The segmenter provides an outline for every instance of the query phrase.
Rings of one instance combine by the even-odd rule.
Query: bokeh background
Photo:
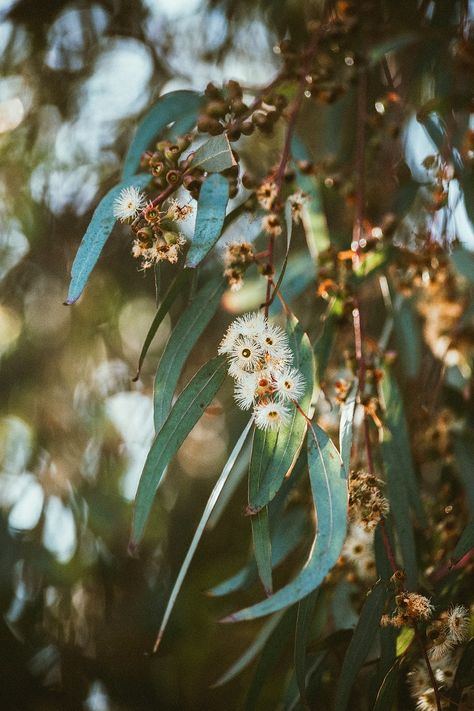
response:
[[[129,557],[127,548],[134,492],[152,437],[152,387],[154,370],[181,305],[170,311],[152,345],[139,381],[132,382],[141,346],[156,309],[155,279],[136,270],[126,229],[116,228],[79,304],[64,307],[71,264],[98,197],[115,183],[136,122],[161,93],[182,88],[203,89],[208,82],[234,78],[251,87],[268,82],[280,64],[275,47],[289,27],[295,35],[304,26],[302,6],[317,8],[317,2],[202,2],[198,0],[99,0],[95,2],[0,0],[0,294],[0,354],[2,370],[0,408],[0,709],[113,711],[235,709],[250,678],[248,672],[221,690],[210,686],[248,644],[260,623],[221,627],[216,620],[245,603],[245,595],[229,600],[211,599],[202,593],[243,565],[250,545],[250,527],[243,514],[246,496],[243,480],[234,493],[233,505],[204,538],[177,604],[159,655],[149,656],[166,599],[214,481],[242,424],[227,389],[193,430],[162,485],[140,558]],[[434,150],[415,118],[404,127],[406,161],[416,179],[423,180],[422,159]],[[222,309],[197,345],[181,379],[185,383],[200,364],[212,356],[228,319]],[[462,204],[454,196],[453,229],[466,247],[473,247],[474,237]],[[350,152],[353,146],[352,93],[341,106],[349,120],[340,136],[333,131],[332,141]],[[261,694],[261,709],[275,708],[282,680],[276,672]],[[341,235],[340,248],[349,246],[351,213],[345,221],[327,198]],[[381,176],[373,176],[382,214],[386,192]],[[408,191],[415,182],[404,174]],[[172,273],[163,269],[164,285]]]

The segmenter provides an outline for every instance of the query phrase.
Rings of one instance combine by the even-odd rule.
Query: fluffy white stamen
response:
[[[122,222],[125,222],[136,217],[142,210],[145,207],[146,201],[145,195],[135,187],[131,186],[123,189],[122,190],[117,198],[115,198],[113,206],[113,215]]]
[[[280,372],[274,372],[275,389],[282,400],[298,400],[304,392],[304,380],[301,374],[297,369],[292,368],[288,368]]]
[[[269,401],[271,402],[256,404],[254,411],[256,426],[260,429],[278,429],[279,427],[288,423],[290,416],[289,410],[281,403],[273,401]]]

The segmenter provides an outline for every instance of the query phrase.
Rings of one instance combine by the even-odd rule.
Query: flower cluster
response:
[[[247,267],[255,261],[255,255],[252,245],[247,241],[229,243],[226,248],[224,256],[224,261],[225,267],[224,274],[232,291],[237,291],[243,286],[243,276]]]
[[[176,200],[170,200],[166,210],[161,212],[152,202],[147,204],[144,194],[133,187],[123,189],[114,202],[114,216],[122,222],[127,222],[133,219],[140,218],[139,223],[134,230],[136,236],[132,245],[132,256],[141,259],[141,268],[146,269],[161,261],[177,262],[180,250],[186,242],[183,234],[176,229],[176,223],[187,218],[192,211],[192,207],[188,205],[180,206]]]
[[[289,347],[287,335],[281,328],[270,323],[261,312],[248,314],[237,319],[231,324],[220,344],[218,353],[227,355],[229,362],[229,373],[235,380],[235,399],[240,408],[246,410],[253,408],[256,426],[261,429],[277,429],[288,422],[290,417],[289,403],[298,401],[304,391],[304,381],[300,372],[292,366],[292,353]]]
[[[373,531],[366,528],[359,522],[351,523],[348,534],[341,553],[343,563],[348,562],[353,568],[359,580],[364,581],[370,581],[374,579],[376,570],[374,551],[374,538]]]
[[[375,528],[383,516],[387,514],[389,510],[389,505],[387,500],[381,492],[380,488],[383,482],[375,477],[366,472],[361,471],[351,474],[349,486],[349,512],[351,519],[356,519],[365,530],[370,531]]]
[[[463,654],[463,645],[469,638],[471,618],[469,610],[461,605],[457,605],[442,613],[427,629],[427,637],[431,644],[428,650],[431,665],[440,691],[449,691],[453,684],[456,674],[457,667]],[[431,680],[424,660],[420,660],[408,673],[407,678],[408,684],[412,698],[418,702],[416,708],[420,711],[435,711],[437,707]],[[470,686],[464,690],[459,708],[465,711],[474,708],[474,687]],[[448,708],[450,702],[442,696],[442,708]]]

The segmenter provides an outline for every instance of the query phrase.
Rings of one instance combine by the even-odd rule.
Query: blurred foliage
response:
[[[462,0],[330,2],[319,0],[211,0],[182,10],[147,1],[47,2],[11,0],[0,9],[3,77],[0,81],[0,294],[1,415],[0,424],[0,599],[2,608],[0,708],[4,709],[124,709],[318,708],[322,700],[339,708],[437,708],[410,676],[422,656],[406,617],[401,628],[379,627],[380,614],[397,615],[386,537],[407,570],[410,588],[432,599],[435,618],[455,604],[472,610],[473,427],[474,258],[473,21],[471,4]],[[153,438],[153,378],[170,334],[186,333],[187,305],[211,274],[222,271],[222,251],[212,250],[195,278],[179,282],[168,303],[163,296],[181,267],[164,262],[142,275],[130,255],[129,231],[120,225],[113,232],[78,304],[64,307],[73,259],[99,198],[117,183],[135,127],[162,93],[239,78],[248,104],[262,97],[267,108],[236,144],[241,168],[224,170],[235,214],[224,221],[224,241],[248,239],[264,252],[268,240],[260,231],[261,208],[252,193],[280,162],[293,106],[307,69],[308,77],[297,118],[283,192],[285,197],[299,187],[307,196],[300,224],[294,224],[287,266],[284,239],[275,242],[276,274],[286,265],[281,291],[313,344],[319,393],[314,402],[318,423],[336,443],[340,418],[352,424],[349,394],[359,385],[352,449],[351,470],[367,469],[363,417],[375,450],[376,474],[384,479],[391,509],[384,531],[361,533],[353,523],[338,562],[317,593],[266,620],[219,627],[217,620],[264,597],[252,551],[245,478],[250,448],[244,448],[224,494],[225,513],[211,519],[182,589],[158,654],[149,655],[172,588],[213,484],[245,423],[227,383],[186,439],[162,483],[137,558],[127,552],[136,486]],[[276,591],[301,570],[313,538],[314,514],[305,457],[300,457],[268,508]],[[215,354],[231,315],[259,308],[265,298],[265,277],[252,265],[240,291],[226,290],[218,313],[202,313],[202,335],[184,346],[179,392]],[[453,684],[439,671],[443,707],[473,708],[462,689],[472,686],[472,644],[463,643]],[[131,382],[158,300],[168,304],[137,381]],[[353,310],[360,307],[364,328],[365,383],[360,383],[360,357],[354,344]],[[320,43],[315,66],[307,65],[308,48],[320,18],[334,23]],[[217,132],[208,94],[197,120],[201,134]],[[427,645],[437,646],[436,627],[421,624],[419,633]],[[172,140],[197,123],[178,115]],[[199,169],[188,186],[191,199],[199,198]],[[459,565],[449,567],[462,533]],[[276,297],[269,312],[276,317],[283,308]],[[358,259],[354,260],[354,234],[359,236]],[[258,88],[279,81],[261,97]],[[360,94],[364,96],[362,145]],[[161,362],[173,363],[178,347]],[[211,685],[226,674],[227,685]]]

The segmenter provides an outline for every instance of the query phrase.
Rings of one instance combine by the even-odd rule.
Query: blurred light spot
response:
[[[107,360],[101,363],[92,374],[92,381],[93,389],[102,399],[116,392],[126,389],[130,383],[130,373],[129,366],[123,361],[119,359]]]
[[[0,355],[6,352],[14,345],[22,330],[22,323],[18,314],[11,309],[5,306],[0,306]]]
[[[384,114],[385,112],[385,107],[383,103],[381,102],[375,102],[375,110],[380,114]]]
[[[164,14],[169,18],[178,18],[184,15],[192,15],[198,10],[201,0],[173,0],[173,2],[163,3],[157,3],[156,0],[144,0],[144,4],[147,6],[151,13]]]
[[[102,7],[93,4],[90,8],[74,9],[69,8],[59,15],[50,28],[48,35],[49,48],[46,54],[45,63],[53,69],[58,69],[70,71],[77,71],[83,67],[86,56],[86,51],[90,49],[107,27],[109,17]]]
[[[110,711],[110,700],[105,687],[101,681],[97,680],[92,684],[87,698],[85,702],[85,707],[86,711]]]
[[[0,102],[0,134],[15,129],[23,120],[25,113],[24,107],[22,101],[17,97]]]
[[[0,464],[3,474],[10,474],[13,476],[20,474],[26,467],[30,458],[32,450],[33,434],[31,427],[24,421],[17,417],[12,416],[3,418],[0,422]]]
[[[188,475],[195,478],[215,477],[226,459],[228,438],[225,429],[225,418],[222,414],[216,415],[206,411],[194,427],[179,450],[178,459],[180,465]]]
[[[119,433],[123,441],[127,462],[120,486],[122,494],[127,500],[133,500],[146,457],[150,448],[154,434],[152,399],[140,393],[134,392],[119,393],[108,398],[106,402],[106,414]]]
[[[373,238],[378,239],[382,237],[383,236],[383,232],[381,228],[379,227],[373,227],[371,231],[371,235]]]
[[[59,280],[43,275],[33,282],[25,298],[25,326],[33,340],[40,341],[47,337],[55,337],[55,344],[67,337],[69,324],[71,316],[71,310],[64,307],[63,303],[65,290],[63,283]]]
[[[152,299],[142,298],[137,298],[126,304],[121,311],[119,317],[119,330],[125,354],[133,360],[137,360],[145,338],[156,312],[156,305]],[[165,344],[170,334],[170,317],[167,315],[161,325],[150,347],[148,358],[161,351]]]
[[[8,272],[19,263],[29,250],[29,243],[26,237],[20,229],[16,220],[11,220],[9,223],[2,225],[2,229],[0,229],[0,279],[3,279]]]
[[[348,66],[353,66],[354,64],[354,58],[350,56],[346,56],[344,59],[345,64]]]
[[[30,178],[30,188],[33,199],[40,203],[44,201],[54,215],[59,215],[70,205],[74,206],[77,215],[81,215],[85,213],[96,199],[99,186],[99,180],[96,166],[84,165],[77,166],[74,170],[66,169],[53,169],[45,164],[40,164],[33,172]]]
[[[66,563],[73,557],[76,547],[76,528],[74,518],[71,509],[63,504],[63,502],[58,497],[52,496],[48,499],[45,510],[45,523],[43,533],[43,544],[57,559],[60,563]]]
[[[23,493],[11,510],[8,519],[8,523],[11,528],[15,530],[32,530],[38,524],[43,507],[44,497],[43,489],[35,478],[31,476]]]

